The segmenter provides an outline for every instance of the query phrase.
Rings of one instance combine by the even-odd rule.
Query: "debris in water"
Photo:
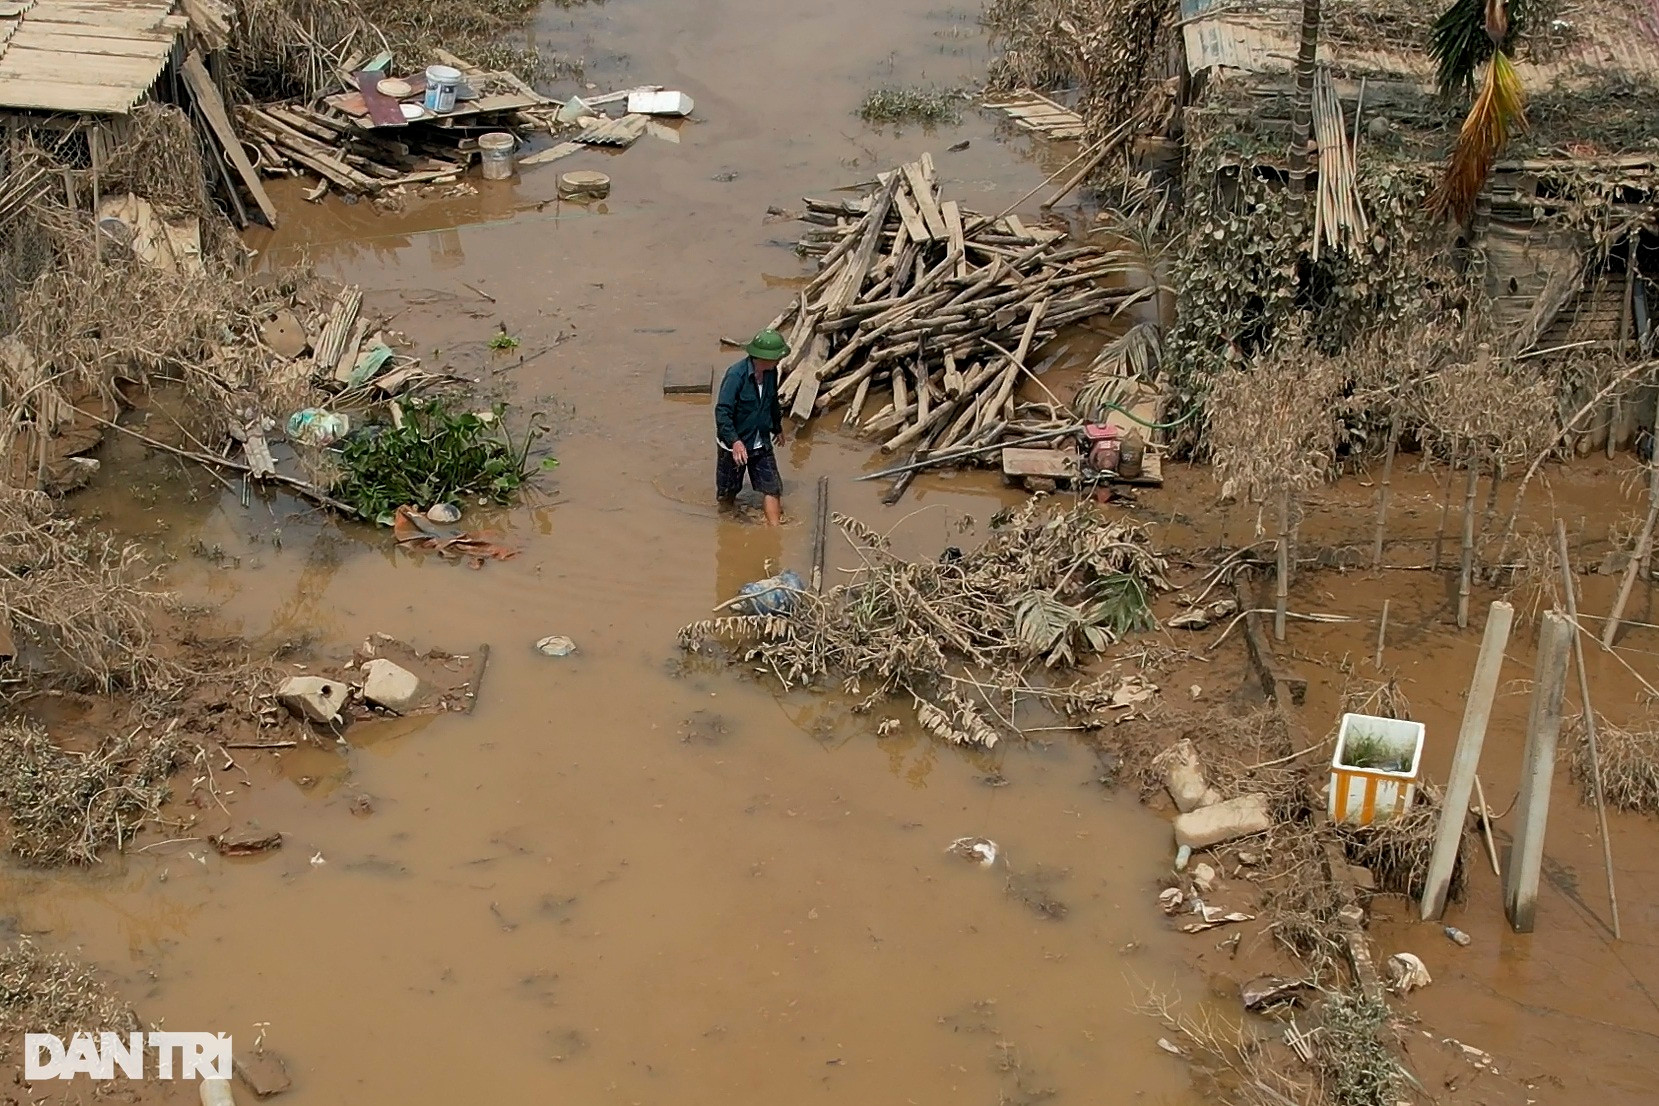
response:
[[[329,412],[319,408],[306,408],[291,415],[287,423],[287,433],[290,438],[308,445],[319,448],[327,447],[347,435],[351,428],[350,418],[346,414]]]
[[[436,525],[412,507],[402,505],[396,509],[393,527],[395,539],[400,547],[433,549],[448,558],[467,558],[473,568],[481,568],[487,559],[503,560],[516,556],[518,551],[498,544],[485,532],[468,532]]]
[[[292,1085],[285,1061],[276,1053],[261,1048],[250,1055],[246,1054],[235,1057],[233,1064],[235,1073],[242,1078],[258,1099],[268,1098],[288,1090]]]
[[[1227,924],[1234,924],[1254,920],[1255,916],[1234,911],[1230,912],[1218,907],[1207,906],[1201,899],[1194,898],[1192,902],[1191,912],[1200,916],[1203,921],[1190,923],[1179,928],[1185,933],[1196,933]]]
[[[1160,905],[1166,915],[1173,915],[1179,910],[1184,900],[1184,895],[1180,888],[1172,887],[1166,889],[1160,893],[1159,898]]]
[[[1158,1047],[1174,1056],[1184,1057],[1185,1053],[1180,1047],[1171,1042],[1166,1038],[1159,1038],[1157,1042]]]
[[[1260,976],[1241,984],[1241,997],[1247,1010],[1258,1012],[1281,1005],[1300,1003],[1301,992],[1310,985],[1304,980],[1289,980],[1274,976]]]
[[[459,521],[462,515],[460,507],[451,503],[440,503],[434,505],[425,512],[428,520],[441,525],[452,524]]]
[[[1445,926],[1443,931],[1448,938],[1461,946],[1467,947],[1471,944],[1472,938],[1467,933],[1453,926]]]
[[[1264,833],[1273,825],[1268,810],[1268,796],[1264,793],[1254,793],[1234,798],[1179,815],[1173,822],[1177,843],[1195,848],[1204,848],[1242,837]]]
[[[804,580],[792,570],[786,570],[779,574],[743,585],[740,589],[738,598],[727,604],[741,613],[755,615],[777,615],[786,614],[793,608],[796,595],[806,590]]]
[[[373,658],[363,665],[362,697],[365,701],[396,714],[407,713],[416,706],[423,690],[420,678],[409,670],[385,658]]]
[[[551,657],[562,657],[570,655],[577,651],[577,645],[574,640],[569,637],[560,635],[552,635],[539,640],[536,644],[536,649],[544,655]]]
[[[320,866],[325,865],[326,861],[322,853],[318,850],[310,859],[309,863],[313,866]]]
[[[981,867],[988,867],[994,864],[999,854],[999,846],[993,841],[980,837],[965,837],[954,840],[948,847],[947,851],[963,858],[977,861]]]
[[[1213,887],[1218,876],[1216,870],[1210,865],[1206,863],[1199,863],[1193,867],[1192,877],[1195,888],[1201,893],[1208,893]]]
[[[288,679],[279,687],[276,696],[281,703],[297,716],[319,724],[332,724],[339,721],[340,711],[346,702],[347,686],[344,682],[313,676],[296,676]]]
[[[209,836],[209,841],[221,856],[243,856],[252,855],[278,848],[282,845],[282,836],[280,832],[246,829]]]
[[[1401,995],[1430,984],[1432,979],[1423,961],[1412,953],[1397,953],[1390,957],[1387,966],[1390,988]]]

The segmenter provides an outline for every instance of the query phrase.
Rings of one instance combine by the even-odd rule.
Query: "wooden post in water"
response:
[[[1385,598],[1381,614],[1374,660],[1374,666],[1380,670],[1382,665],[1385,642],[1389,616],[1390,600]]]
[[[1482,643],[1466,700],[1466,706],[1440,816],[1433,852],[1420,906],[1421,917],[1426,921],[1441,916],[1465,826],[1471,795],[1513,619],[1513,607],[1507,602],[1495,601],[1490,606]]]
[[[1518,818],[1505,879],[1505,912],[1515,932],[1533,932],[1539,881],[1561,719],[1561,710],[1573,624],[1558,611],[1549,611],[1542,616],[1520,794],[1517,803]]]
[[[1474,510],[1480,474],[1479,453],[1471,446],[1463,512],[1460,570],[1457,610],[1457,624],[1460,629],[1467,628],[1469,609],[1474,550]]]
[[[1610,649],[1616,637],[1620,621],[1637,576],[1650,557],[1655,526],[1659,518],[1659,452],[1649,463],[1649,499],[1647,515],[1630,560],[1625,569],[1618,592],[1600,640],[1603,649]]]
[[[1377,518],[1375,528],[1373,555],[1373,569],[1380,569],[1384,550],[1387,511],[1389,503],[1393,470],[1400,432],[1400,415],[1396,412],[1391,420],[1379,490]]]
[[[814,595],[822,592],[824,580],[825,558],[828,528],[829,476],[820,476],[818,480],[812,537],[812,565],[810,587]]]
[[[1290,567],[1288,542],[1290,531],[1290,492],[1288,484],[1280,490],[1279,511],[1279,524],[1277,556],[1275,617],[1274,622],[1274,636],[1277,641],[1284,642],[1288,601],[1288,583]]]
[[[1588,674],[1585,667],[1581,634],[1578,628],[1576,598],[1564,523],[1556,518],[1556,549],[1561,571],[1568,618],[1573,625],[1572,652],[1577,672],[1587,738],[1591,759],[1593,792],[1596,804],[1610,904],[1611,924],[1615,939],[1622,939],[1615,885],[1614,871],[1598,748],[1596,719],[1591,702]]]

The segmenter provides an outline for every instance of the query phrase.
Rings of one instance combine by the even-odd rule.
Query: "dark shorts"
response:
[[[774,451],[770,449],[762,451],[750,451],[747,465],[738,465],[728,451],[722,448],[718,450],[716,474],[717,497],[722,500],[733,500],[742,489],[745,471],[755,491],[765,496],[782,497],[782,484]]]

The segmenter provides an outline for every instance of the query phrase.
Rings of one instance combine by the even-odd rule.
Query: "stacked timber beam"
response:
[[[1068,420],[1064,411],[1051,404],[1019,405],[1016,390],[1037,368],[1032,354],[1064,328],[1110,310],[1129,295],[1100,284],[1119,264],[1106,247],[1067,241],[1064,231],[1026,226],[1015,216],[982,217],[943,197],[930,156],[881,175],[868,196],[844,201],[807,200],[806,221],[823,226],[802,238],[801,252],[823,254],[822,270],[772,325],[786,332],[792,351],[780,366],[782,402],[802,421],[844,406],[843,423],[881,442],[882,451],[910,450],[938,457],[957,447],[984,446]]]

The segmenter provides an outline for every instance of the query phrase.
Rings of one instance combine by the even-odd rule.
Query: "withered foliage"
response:
[[[1058,510],[1040,496],[995,522],[983,545],[958,557],[913,562],[893,553],[886,538],[848,517],[834,520],[862,563],[848,581],[821,595],[799,594],[790,616],[739,616],[699,621],[680,630],[681,645],[691,649],[712,638],[747,643],[746,659],[769,669],[786,688],[829,676],[842,679],[850,692],[874,683],[879,694],[906,690],[918,697],[944,680],[980,673],[1006,684],[1019,682],[1031,668],[1071,668],[1130,632],[1155,626],[1148,609],[1153,594],[1168,589],[1165,564],[1139,526],[1103,516],[1091,503]],[[988,744],[976,707],[939,693],[920,719],[933,732],[965,733],[974,744]]]

